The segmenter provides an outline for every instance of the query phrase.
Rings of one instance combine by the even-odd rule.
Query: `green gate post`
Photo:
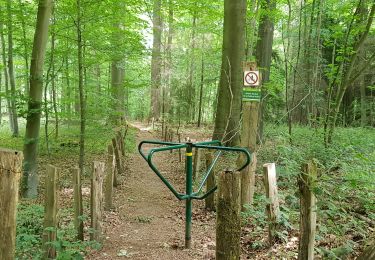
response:
[[[192,162],[192,143],[188,141],[186,151],[186,193],[187,197],[186,202],[186,213],[185,234],[185,248],[190,248],[191,246],[191,236],[192,214],[192,201],[191,197],[192,193]]]

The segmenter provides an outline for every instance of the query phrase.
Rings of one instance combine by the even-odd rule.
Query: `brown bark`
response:
[[[222,60],[220,80],[218,88],[218,98],[213,139],[222,140],[225,144],[233,146],[239,144],[240,118],[242,88],[238,86],[243,86],[242,77],[242,62],[245,56],[245,37],[246,0],[224,0],[224,26],[223,37]]]

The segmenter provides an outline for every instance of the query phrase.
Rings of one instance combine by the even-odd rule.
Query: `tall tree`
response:
[[[11,106],[9,111],[11,115],[12,135],[14,137],[18,137],[19,133],[18,124],[17,114],[16,101],[16,90],[14,70],[13,53],[13,31],[12,6],[12,2],[11,0],[7,0],[7,15],[8,21],[7,19],[8,39],[8,68],[10,88],[10,102]]]
[[[23,195],[26,197],[33,197],[37,196],[38,177],[37,170],[37,152],[39,137],[41,110],[43,87],[43,68],[48,36],[48,31],[53,2],[52,0],[39,0],[37,17],[31,61],[30,74],[30,86],[27,118],[24,148],[24,162],[23,185]]]
[[[224,22],[221,71],[218,89],[218,98],[213,139],[223,140],[228,145],[235,145],[239,143],[240,120],[241,101],[242,91],[242,70],[241,63],[245,56],[245,36],[246,0],[224,0]]]
[[[151,117],[158,119],[160,116],[160,109],[161,105],[160,103],[161,71],[161,43],[162,29],[161,6],[161,0],[154,0],[153,9],[153,19],[152,17],[153,25],[153,45],[152,49],[151,72]]]
[[[77,0],[76,3],[77,4],[76,8],[77,15],[76,20],[77,42],[77,50],[78,72],[78,86],[79,100],[80,122],[80,143],[79,164],[80,172],[84,172],[84,168],[85,146],[85,140],[86,118],[86,102],[84,86],[84,72],[83,59],[84,55],[83,50],[84,52],[84,46],[82,34],[82,11],[81,0]]]
[[[270,72],[272,56],[272,50],[274,29],[273,12],[276,7],[276,0],[265,0],[261,2],[262,14],[260,18],[259,28],[258,33],[258,40],[256,46],[256,59],[262,73],[262,92],[265,93],[266,92],[265,87],[269,81],[270,77]],[[265,99],[263,99],[260,105],[259,118],[259,128],[258,132],[261,139],[263,133],[263,122],[265,103]]]

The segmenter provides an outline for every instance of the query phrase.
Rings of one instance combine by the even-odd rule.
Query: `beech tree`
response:
[[[242,65],[245,55],[245,38],[246,0],[224,0],[224,27],[223,34],[222,61],[219,86],[218,87],[218,98],[213,139],[221,140],[228,145],[232,146],[238,144],[239,140],[241,102],[242,90],[243,80]]]
[[[39,136],[41,109],[43,86],[43,68],[48,36],[49,21],[51,16],[53,1],[51,0],[39,0],[38,9],[31,61],[30,74],[30,92],[28,106],[26,129],[24,145],[24,162],[23,185],[23,195],[29,198],[37,196],[38,179],[37,164],[37,160]]]

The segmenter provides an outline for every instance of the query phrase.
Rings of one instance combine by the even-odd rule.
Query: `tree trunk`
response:
[[[2,54],[3,70],[5,82],[4,80],[5,87],[6,99],[7,105],[7,109],[9,118],[10,128],[12,132],[13,126],[13,125],[11,113],[11,104],[9,96],[9,77],[7,68],[6,55],[6,47],[5,43],[4,30],[3,31],[4,25],[2,19],[0,22],[0,38],[2,46],[2,50],[1,48]],[[0,10],[1,12],[1,8]]]
[[[224,24],[222,58],[221,72],[218,90],[218,98],[213,139],[217,139],[221,140],[228,145],[233,146],[239,144],[240,118],[242,87],[243,84],[242,79],[243,75],[241,64],[245,56],[245,40],[246,0],[224,0]]]
[[[13,127],[12,132],[12,136],[14,137],[18,137],[19,135],[16,104],[16,93],[15,78],[14,74],[13,53],[13,28],[11,0],[7,0],[7,11],[8,19],[7,23],[8,35],[8,69],[10,85],[10,96],[11,112],[10,110],[11,115],[11,119]]]
[[[28,96],[29,94],[29,61],[28,56],[29,56],[27,43],[28,41],[26,34],[26,29],[25,16],[23,12],[24,6],[24,2],[23,4],[22,0],[18,0],[19,6],[20,6],[20,10],[19,19],[21,23],[22,32],[23,48],[24,46],[23,52],[23,56],[25,64],[25,69],[24,67],[25,75],[25,96]]]
[[[361,101],[360,99],[361,105],[361,127],[365,127],[367,124],[367,113],[366,96],[366,85],[365,76],[363,75],[361,80],[360,83],[360,93]]]
[[[201,75],[200,88],[199,99],[198,118],[197,127],[199,127],[201,126],[202,116],[202,109],[203,95],[204,77],[204,60],[203,53],[202,53],[201,70]]]
[[[38,9],[35,34],[34,35],[34,41],[31,60],[30,75],[30,94],[28,104],[28,108],[26,128],[24,147],[24,155],[23,190],[23,195],[26,197],[36,197],[37,195],[38,178],[37,171],[37,149],[39,138],[40,121],[41,113],[41,108],[43,88],[43,67],[48,35],[48,27],[52,9],[52,0],[41,0],[38,5]]]
[[[79,167],[82,174],[84,174],[84,167],[85,145],[85,139],[86,117],[86,107],[84,87],[83,54],[83,45],[81,19],[82,15],[81,10],[81,0],[77,0],[77,17],[76,21],[77,37],[77,47],[78,69],[78,80],[79,78],[78,85],[79,94],[80,116],[80,146],[79,163]]]
[[[161,37],[162,31],[161,8],[161,0],[154,0],[153,7],[153,43],[151,65],[151,117],[156,118],[154,119],[159,119],[160,115],[160,106],[161,106],[160,102],[161,72]]]
[[[256,59],[261,72],[262,77],[262,96],[264,97],[266,93],[266,83],[269,82],[271,62],[272,58],[272,49],[274,29],[274,24],[272,14],[276,7],[276,0],[267,0],[265,1],[261,1],[261,7],[264,11],[263,17],[261,15],[258,33],[258,40],[256,46]],[[259,110],[255,112],[259,112],[258,121],[258,129],[259,139],[262,140],[263,132],[263,122],[265,105],[265,99],[261,99]]]

